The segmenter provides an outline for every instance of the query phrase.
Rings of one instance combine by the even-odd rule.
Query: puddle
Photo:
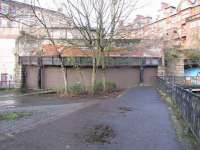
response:
[[[18,103],[14,100],[7,100],[3,101],[0,101],[0,107],[4,106],[15,107],[15,105]]]
[[[0,92],[0,98],[12,97],[16,95],[14,94],[1,94]]]

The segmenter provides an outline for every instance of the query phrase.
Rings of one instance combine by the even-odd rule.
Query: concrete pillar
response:
[[[25,71],[25,67],[20,64],[19,61],[19,56],[14,56],[16,57],[15,60],[16,61],[15,64],[15,80],[14,78],[15,83],[15,87],[18,89],[22,88],[23,84],[23,80],[22,82],[23,78],[24,75],[23,74]]]
[[[144,82],[144,66],[140,66],[140,84],[143,84]]]
[[[26,89],[26,84],[27,86],[26,81],[27,76],[26,71],[26,66],[22,65],[21,68],[20,82],[19,80],[20,84],[19,82],[20,87],[18,88],[25,89]]]
[[[38,88],[41,89],[45,89],[45,84],[44,81],[45,83],[44,77],[45,79],[45,73],[44,68],[45,70],[44,66],[40,66],[39,68],[38,75]]]
[[[165,66],[158,66],[158,74],[156,75],[161,76],[165,76]]]
[[[175,70],[175,75],[178,76],[184,76],[184,59],[181,58],[176,61],[176,66],[174,72]]]
[[[182,57],[178,58],[177,58],[173,60],[172,59],[169,63],[168,61],[168,64],[166,68],[167,71],[166,74],[172,76],[184,76],[184,58]]]

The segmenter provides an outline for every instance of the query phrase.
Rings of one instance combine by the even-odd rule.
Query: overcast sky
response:
[[[134,11],[134,15],[140,14],[143,15],[147,16],[151,16],[155,18],[157,15],[157,11],[159,10],[161,2],[166,2],[174,6],[177,6],[180,1],[181,0],[145,0],[141,0],[141,1],[144,5],[145,6],[139,9],[135,12]],[[40,1],[43,5],[43,6],[53,9],[55,9],[53,3],[49,2],[52,1],[54,1],[52,0],[40,0]],[[65,1],[63,0],[54,0],[55,1],[58,3],[62,1]],[[28,0],[18,0],[21,1],[30,1]],[[129,0],[131,1],[133,0]]]
[[[147,4],[145,7],[139,10],[138,11],[137,13],[144,15],[149,15],[153,17],[157,16],[157,12],[160,8],[161,1],[162,2],[166,2],[174,6],[177,6],[180,1],[181,0],[145,0]]]

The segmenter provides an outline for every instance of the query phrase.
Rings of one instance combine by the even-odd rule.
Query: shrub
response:
[[[106,81],[106,92],[113,92],[117,90],[117,86],[114,82],[108,81]],[[95,94],[99,94],[99,93],[103,92],[103,81],[96,81],[94,86],[94,90]]]
[[[85,87],[79,83],[76,83],[68,87],[68,93],[72,95],[80,95],[85,93]]]
[[[196,60],[200,59],[200,49],[190,49],[185,51],[185,56],[190,59]]]
[[[117,85],[113,82],[107,81],[106,84],[106,90],[109,92],[113,92],[117,90]]]
[[[96,81],[94,85],[94,93],[97,94],[102,92],[103,90],[103,82],[101,81]]]
[[[168,61],[176,60],[176,59],[180,58],[180,54],[181,54],[179,50],[174,48],[170,48],[172,49],[166,49],[165,52],[165,60]]]
[[[65,92],[65,91],[64,87],[59,87],[61,88],[49,89],[50,90],[54,90],[55,91],[59,94],[64,94]]]
[[[185,51],[185,55],[187,58],[192,60],[192,62],[198,65],[200,65],[200,49],[190,49]]]

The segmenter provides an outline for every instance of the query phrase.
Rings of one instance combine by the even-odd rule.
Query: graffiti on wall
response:
[[[200,68],[189,68],[191,69],[186,69],[185,71],[186,83],[190,85],[200,85]]]

